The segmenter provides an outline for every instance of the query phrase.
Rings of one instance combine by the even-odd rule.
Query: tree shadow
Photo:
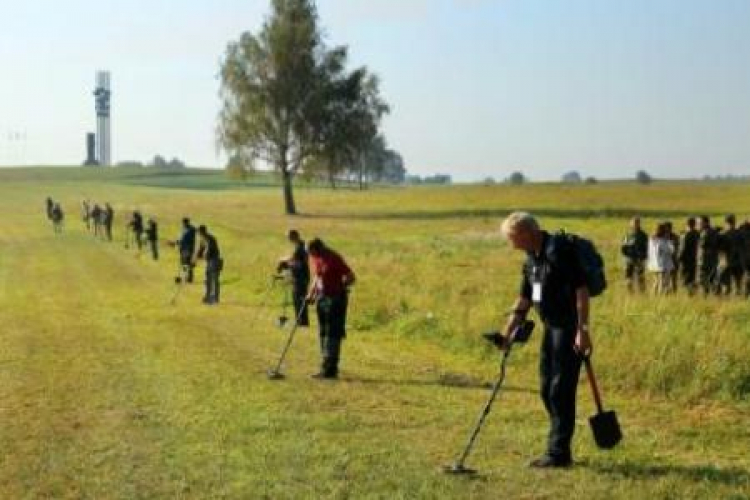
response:
[[[594,464],[583,462],[581,464],[600,474],[610,475],[628,479],[653,479],[668,476],[678,476],[684,479],[696,482],[718,483],[731,486],[750,486],[750,471],[737,467],[721,468],[711,465],[699,465],[645,464],[630,461],[621,463],[599,464]]]
[[[437,210],[432,211],[422,210],[338,213],[305,213],[299,214],[300,218],[323,219],[364,220],[408,220],[419,221],[476,218],[500,218],[505,217],[517,209],[504,208],[502,209],[471,209]],[[538,217],[555,218],[559,219],[630,218],[637,216],[647,218],[684,218],[696,215],[692,212],[683,210],[666,210],[640,209],[627,207],[617,208],[565,209],[527,207],[523,210],[533,214]],[[710,213],[706,215],[716,215]]]

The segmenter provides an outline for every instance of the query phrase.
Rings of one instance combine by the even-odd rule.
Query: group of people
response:
[[[588,276],[573,240],[562,233],[554,234],[543,231],[534,217],[525,213],[513,213],[504,222],[501,230],[514,247],[526,253],[519,292],[498,347],[508,350],[518,325],[525,321],[532,308],[536,310],[544,326],[540,363],[541,395],[550,420],[549,434],[545,453],[531,463],[532,467],[543,468],[569,467],[572,463],[571,444],[575,427],[576,395],[582,360],[591,355],[593,347],[589,325],[590,311]],[[289,256],[279,260],[276,272],[288,272],[291,277],[297,326],[309,326],[307,309],[314,305],[317,314],[322,363],[319,372],[312,376],[317,379],[338,379],[342,343],[346,335],[346,320],[350,287],[355,283],[355,275],[342,256],[317,238],[306,245],[298,231],[292,230],[287,235],[293,249]],[[183,218],[180,238],[169,243],[178,249],[182,283],[192,283],[197,259],[206,259],[206,292],[202,302],[209,304],[219,304],[219,276],[223,267],[223,260],[216,239],[203,224],[196,229],[188,218]],[[640,229],[640,221],[633,220],[634,235],[630,244],[638,248],[632,260],[642,264],[648,258],[649,242]],[[130,225],[132,231],[142,233],[143,229],[135,213]],[[696,246],[701,249],[705,237],[698,233]],[[660,239],[670,233],[659,230]],[[716,239],[726,238],[720,232]]]
[[[128,247],[132,244],[136,246],[139,252],[141,251],[145,242],[148,246],[153,260],[159,260],[158,233],[158,224],[154,218],[150,217],[144,226],[142,214],[137,210],[132,212],[131,217],[127,225],[126,236],[127,234],[126,247]]]
[[[739,226],[735,215],[731,214],[724,217],[725,227],[713,227],[709,216],[691,217],[687,219],[685,229],[680,236],[676,233],[670,221],[658,223],[650,238],[643,229],[640,218],[636,217],[631,220],[630,229],[621,246],[621,252],[626,262],[626,277],[628,290],[644,292],[646,288],[646,272],[653,273],[653,291],[656,295],[675,293],[680,282],[690,296],[700,291],[705,295],[733,295],[750,297],[750,219]]]
[[[112,241],[112,226],[114,218],[114,211],[111,205],[107,202],[100,206],[98,203],[93,203],[89,200],[85,199],[81,201],[81,218],[88,231],[93,233],[94,236],[108,241]]]

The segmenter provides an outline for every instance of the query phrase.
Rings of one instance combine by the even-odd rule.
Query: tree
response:
[[[150,166],[158,168],[163,168],[167,167],[168,164],[164,157],[160,155],[156,155],[153,159],[149,165]]]
[[[590,176],[585,179],[585,184],[590,185],[597,184],[598,182],[598,181],[595,177],[591,176]]]
[[[575,171],[566,172],[562,177],[561,181],[564,183],[579,184],[582,182],[582,178],[579,172]]]
[[[508,183],[514,185],[521,185],[527,182],[527,180],[523,173],[519,171],[518,171],[511,173],[507,180]]]
[[[650,184],[653,180],[651,176],[645,171],[643,170],[639,170],[636,174],[636,181],[640,184],[646,185]]]
[[[347,47],[326,48],[320,34],[317,11],[312,0],[272,0],[270,15],[257,35],[247,32],[228,45],[220,70],[222,107],[219,118],[218,136],[220,144],[228,151],[243,150],[249,157],[269,163],[281,175],[286,214],[296,214],[292,183],[294,176],[305,168],[312,168],[324,162],[310,162],[313,157],[325,158],[330,166],[340,163],[340,158],[362,150],[365,139],[375,136],[380,115],[388,110],[379,98],[377,79],[363,67],[347,73]]]

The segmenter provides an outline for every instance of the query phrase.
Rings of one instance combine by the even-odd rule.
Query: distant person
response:
[[[90,213],[90,217],[93,227],[94,236],[101,237],[102,233],[101,219],[102,211],[101,207],[97,204],[95,204]]]
[[[91,209],[90,204],[88,200],[84,199],[81,203],[81,217],[86,227],[86,231],[91,231],[91,219],[90,221],[91,213]]]
[[[62,209],[59,203],[55,203],[51,211],[51,218],[53,225],[53,230],[56,234],[60,234],[63,230],[64,214]]]
[[[675,233],[672,221],[666,221],[665,223],[667,236],[672,244],[672,260],[673,258],[672,268],[669,275],[670,283],[670,292],[676,292],[678,289],[679,259],[680,243],[680,237]]]
[[[292,294],[295,313],[295,318],[298,318],[298,326],[309,327],[309,318],[307,305],[305,300],[308,291],[310,279],[310,272],[308,259],[308,254],[305,248],[305,244],[297,230],[291,230],[288,234],[288,240],[294,247],[293,254],[289,257],[280,261],[277,271],[289,270],[292,278]]]
[[[45,212],[48,220],[52,221],[52,215],[55,204],[55,203],[52,198],[48,196],[45,201]]]
[[[131,231],[135,242],[139,251],[142,249],[144,227],[142,215],[139,211],[133,211],[131,219],[129,226]]]
[[[198,259],[205,259],[206,264],[205,285],[205,294],[203,299],[203,303],[209,305],[214,305],[219,303],[220,297],[220,282],[219,278],[223,267],[223,262],[218,243],[215,237],[209,233],[205,224],[198,227],[198,234],[201,240],[200,246],[197,255]]]
[[[319,328],[320,345],[322,357],[321,370],[312,378],[321,379],[338,379],[341,345],[346,336],[346,320],[349,288],[355,283],[355,274],[339,254],[325,245],[321,240],[316,238],[310,242],[308,248],[314,273],[316,278],[306,301],[316,303]]]
[[[182,231],[178,240],[174,244],[178,247],[180,267],[184,275],[186,283],[192,283],[194,279],[194,268],[195,266],[193,258],[196,246],[196,231],[189,218],[182,218]]]
[[[114,211],[111,205],[107,201],[103,210],[103,221],[105,234],[107,241],[112,241],[112,230],[114,219]]]
[[[686,226],[686,230],[683,235],[678,258],[682,278],[682,282],[689,295],[694,295],[696,288],[697,269],[698,259],[698,253],[699,233],[696,228],[696,222],[695,218],[691,217],[687,221]]]
[[[635,217],[631,220],[630,227],[630,231],[626,236],[621,247],[621,253],[625,257],[627,286],[629,291],[632,292],[636,289],[640,292],[645,292],[646,287],[645,278],[645,264],[648,254],[648,237],[641,227],[641,221],[639,217]]]
[[[159,256],[158,249],[158,227],[156,222],[153,218],[149,218],[147,224],[145,232],[146,237],[152,256],[153,260],[158,260]]]
[[[733,290],[736,295],[740,295],[744,293],[743,278],[745,270],[744,239],[743,233],[737,228],[735,216],[730,214],[725,219],[727,227],[719,236],[719,259],[718,290],[719,294],[728,295],[732,294]]]
[[[703,215],[699,219],[698,263],[699,277],[700,286],[703,291],[704,295],[716,292],[716,286],[718,269],[719,249],[719,240],[718,235],[712,226],[708,216]]]
[[[745,267],[745,286],[744,293],[746,298],[750,298],[750,218],[744,222],[740,228],[743,236],[743,251]]]
[[[654,274],[653,291],[655,295],[662,295],[671,292],[672,274],[674,266],[674,248],[668,231],[668,227],[666,223],[659,223],[654,234],[649,241],[648,264],[648,270]]]

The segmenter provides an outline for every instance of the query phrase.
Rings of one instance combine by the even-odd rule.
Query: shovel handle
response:
[[[586,356],[583,358],[588,378],[596,405],[598,413],[603,413],[603,407],[600,394],[594,373],[590,358],[590,356]]]

